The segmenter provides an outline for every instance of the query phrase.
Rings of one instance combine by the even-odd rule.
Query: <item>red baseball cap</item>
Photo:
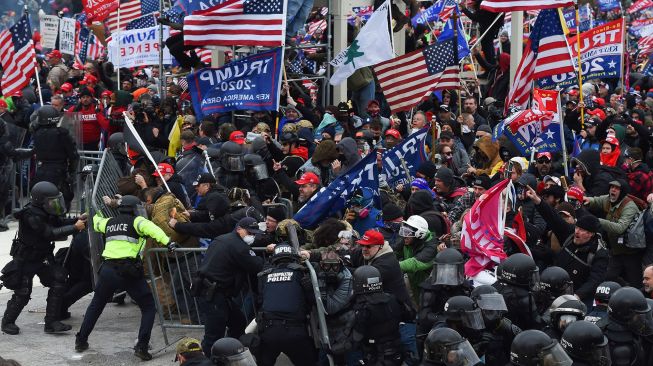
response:
[[[63,83],[60,88],[61,91],[65,92],[69,92],[73,90],[73,88],[72,84],[68,83]]]
[[[383,245],[384,243],[384,238],[382,234],[378,231],[374,230],[367,230],[361,239],[357,240],[357,243],[361,245]]]
[[[587,111],[588,114],[597,116],[598,117],[602,120],[603,120],[607,117],[604,111],[598,108],[595,108],[597,109]]]
[[[298,185],[302,185],[311,183],[312,184],[320,184],[320,180],[318,176],[315,173],[311,172],[306,172],[297,180],[294,182]]]
[[[245,143],[245,137],[243,133],[243,132],[237,130],[237,131],[232,132],[229,137],[229,140],[238,144],[241,145]]]
[[[159,163],[158,165],[158,169],[161,173],[162,174],[174,174],[174,169],[170,164],[164,163]],[[152,174],[152,176],[159,177],[159,173],[160,172],[156,171]]]
[[[568,198],[572,198],[578,201],[582,202],[584,198],[584,193],[579,187],[573,186],[571,187],[570,187],[567,193]]]
[[[47,56],[49,58],[57,58],[61,59],[62,57],[62,55],[60,51],[56,49],[54,50],[53,50],[45,56]]]
[[[539,159],[541,157],[546,157],[550,160],[552,160],[552,154],[549,152],[541,152],[536,154],[536,159]]]
[[[391,136],[396,139],[401,139],[401,135],[399,131],[391,128],[391,129],[386,130],[385,135],[386,136]]]
[[[86,74],[83,80],[87,83],[97,83],[98,81],[98,79],[94,76],[90,74]]]
[[[0,107],[4,108],[8,108],[8,104],[7,103],[4,99],[0,99]]]
[[[574,96],[579,94],[578,90],[577,89],[573,89],[569,91],[568,94]]]
[[[110,97],[114,94],[109,90],[106,90],[101,93],[101,97]]]
[[[602,107],[603,106],[605,106],[605,100],[603,98],[597,97],[593,97],[592,100],[598,105]]]

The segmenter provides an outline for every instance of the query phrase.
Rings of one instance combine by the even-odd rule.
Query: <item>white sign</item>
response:
[[[158,65],[159,61],[159,27],[151,27],[149,28],[137,29],[119,32],[108,44],[109,60],[115,65],[119,67],[134,67],[148,65]],[[173,61],[167,47],[163,51],[163,64],[169,64]],[[163,27],[163,39],[169,38],[169,27]]]
[[[41,40],[40,42],[43,48],[55,49],[56,41],[59,31],[59,20],[58,16],[54,15],[40,15],[40,24]]]
[[[75,55],[75,20],[71,18],[60,18],[59,37],[59,51],[63,54]]]

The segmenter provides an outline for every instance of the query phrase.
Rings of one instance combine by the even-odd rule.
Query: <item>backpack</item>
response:
[[[641,209],[640,207],[645,206],[640,199],[629,194],[623,200],[613,215],[613,219],[619,219],[624,208],[630,201],[634,202],[640,211],[634,219],[633,219],[624,233],[623,237],[625,247],[633,249],[642,249],[646,248],[646,243],[645,226],[647,209]]]

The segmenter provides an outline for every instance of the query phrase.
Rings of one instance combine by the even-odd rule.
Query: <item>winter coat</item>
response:
[[[629,225],[639,215],[639,210],[634,201],[627,197],[625,197],[616,204],[612,205],[609,200],[609,194],[597,197],[590,197],[588,206],[590,210],[602,211],[606,214],[605,219],[601,218],[599,220],[603,229],[607,235],[607,241],[611,255],[634,254],[638,252],[638,250],[627,248],[623,243],[619,243],[619,238],[625,235]]]
[[[353,138],[349,137],[344,137],[337,145],[340,154],[344,155],[345,161],[341,161],[342,165],[340,170],[340,174],[343,174],[349,170],[353,166],[361,160],[361,158],[358,154],[358,147],[356,142]]]
[[[417,304],[419,293],[419,286],[430,274],[433,265],[433,261],[437,253],[437,239],[430,232],[425,239],[415,239],[411,245],[405,245],[402,238],[396,247],[398,248],[395,253],[400,261],[400,267],[403,272],[407,274],[410,284],[413,299]]]
[[[480,169],[476,169],[476,175],[486,174],[490,176],[494,175],[502,165],[503,163],[499,155],[499,145],[497,142],[493,142],[491,137],[485,136],[476,141],[474,145],[487,156],[488,160]]]
[[[164,193],[157,199],[153,205],[151,215],[151,221],[161,228],[170,239],[183,247],[198,247],[198,242],[196,238],[188,234],[179,233],[168,225],[170,218],[170,213],[173,208],[177,211],[176,220],[180,223],[188,222],[188,220],[184,215],[180,214],[186,210],[183,204],[171,193]]]

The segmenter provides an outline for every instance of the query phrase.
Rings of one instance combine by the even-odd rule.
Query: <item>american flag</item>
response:
[[[646,36],[642,37],[637,41],[639,53],[641,55],[646,55],[650,53],[653,49],[653,35],[648,35],[650,36]]]
[[[530,35],[512,86],[505,104],[507,110],[511,104],[526,105],[533,79],[575,71],[568,45],[563,30],[558,11],[554,9],[547,9],[540,12]]]
[[[118,27],[118,12],[112,14],[106,19],[106,23],[111,33],[113,33],[119,30],[124,30],[130,22],[145,15],[159,11],[159,0],[129,0],[129,1],[121,3],[119,9],[120,19],[120,27]]]
[[[530,10],[549,9],[571,6],[575,5],[573,0],[483,0],[480,7],[485,10],[492,12],[504,12]]]
[[[155,14],[149,14],[142,17],[136,19],[132,21],[126,26],[126,30],[139,29],[148,28],[153,27],[157,25],[156,17]]]
[[[104,52],[105,48],[97,39],[93,33],[83,25],[77,35],[75,55],[75,63],[79,69],[88,59],[92,60],[96,60],[100,58]]]
[[[3,96],[10,96],[17,95],[23,88],[29,84],[30,78],[34,73],[34,69],[36,56],[34,46],[32,40],[32,34],[29,20],[27,15],[23,15],[17,23],[10,28],[0,32],[0,65],[2,65],[4,71],[0,83]]]
[[[460,89],[459,66],[454,57],[453,39],[450,39],[390,60],[375,65],[374,69],[388,104],[393,112],[408,110],[430,95],[434,90],[451,89]]]
[[[321,19],[323,20],[315,21],[313,22],[308,25],[308,31],[305,37],[305,39],[310,39],[313,35],[318,29],[322,31],[326,30],[327,24],[325,19]]]
[[[104,54],[105,48],[99,41],[95,35],[91,31],[88,43],[87,55],[87,59],[96,60],[100,58]]]
[[[457,6],[454,0],[445,0],[445,1],[441,10],[438,16],[439,16],[439,20],[444,23],[446,23],[451,16],[453,15],[453,11],[457,11]]]
[[[303,52],[299,49],[295,58],[288,62],[288,71],[292,73],[300,74],[303,73],[303,61],[304,57]]]
[[[274,47],[283,45],[283,26],[285,18],[283,0],[230,0],[221,4],[185,17],[184,22],[184,44],[194,46],[222,46],[241,45]]]

